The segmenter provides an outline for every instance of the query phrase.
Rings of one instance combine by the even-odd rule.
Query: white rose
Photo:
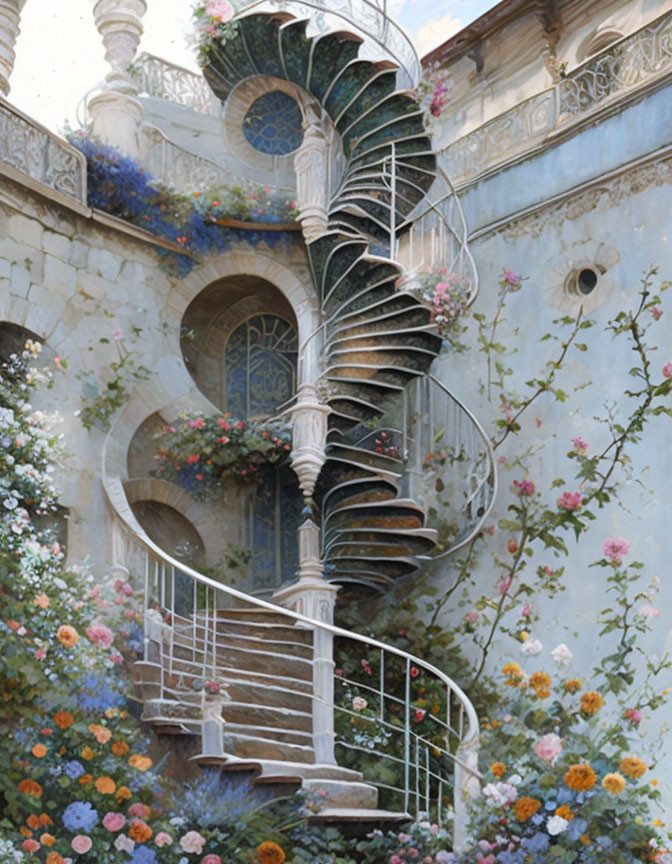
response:
[[[135,844],[135,842],[130,838],[125,835],[121,834],[117,836],[114,842],[115,848],[119,851],[125,851],[132,854]]]
[[[566,644],[560,643],[555,647],[551,653],[551,657],[557,665],[561,667],[569,665],[573,658],[573,654]]]
[[[569,821],[559,816],[555,815],[547,819],[547,831],[552,836],[556,836],[564,832],[567,828],[569,824]]]
[[[534,638],[529,638],[521,645],[521,654],[528,656],[537,656],[543,649],[543,644],[538,640]]]

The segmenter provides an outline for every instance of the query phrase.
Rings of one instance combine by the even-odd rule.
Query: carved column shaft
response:
[[[0,93],[6,96],[9,92],[10,88],[9,80],[13,70],[15,59],[14,47],[20,31],[20,11],[19,0],[0,0]]]
[[[98,0],[94,7],[95,24],[102,37],[106,53],[105,57],[111,68],[105,79],[106,89],[88,103],[93,122],[94,135],[105,143],[117,147],[132,157],[138,157],[138,131],[142,113],[142,105],[133,97],[137,92],[137,87],[130,74],[129,69],[134,60],[143,30],[141,19],[147,9],[145,0]]]
[[[319,474],[326,460],[325,450],[327,431],[327,419],[330,409],[320,403],[314,385],[305,384],[300,387],[298,400],[292,414],[293,447],[291,453],[291,466],[299,478],[300,486],[306,498],[312,497]]]
[[[304,139],[294,158],[297,183],[297,202],[299,210],[299,221],[301,222],[306,243],[311,243],[326,232],[328,225],[328,205],[329,149],[321,108],[310,103],[305,109]]]

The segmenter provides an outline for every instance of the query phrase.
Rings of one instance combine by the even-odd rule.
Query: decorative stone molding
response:
[[[537,238],[546,232],[558,230],[566,220],[573,221],[593,211],[603,205],[611,207],[617,206],[624,200],[647,189],[672,183],[672,155],[636,166],[609,180],[603,181],[557,203],[540,209],[512,221],[498,229],[496,233],[502,233],[508,240],[526,236]]]
[[[76,149],[24,115],[0,97],[0,171],[11,174],[22,174],[53,190],[86,205],[86,161],[84,156]],[[22,179],[18,175],[13,179]]]
[[[19,0],[0,0],[0,93],[7,95],[10,89],[9,81],[13,70],[15,59],[14,47],[20,31],[19,27],[20,21],[20,5]]]
[[[558,134],[586,122],[594,122],[596,112],[609,110],[614,102],[637,96],[644,89],[664,82],[672,70],[672,11],[633,34],[613,44],[558,81],[557,85],[519,104],[448,146],[445,151],[451,177],[456,184],[462,185],[537,148],[550,145]]]
[[[311,498],[318,478],[326,459],[325,451],[327,431],[327,420],[330,410],[327,406],[320,404],[314,384],[306,383],[300,387],[296,406],[292,411],[293,448],[290,455],[292,468],[299,478],[300,487],[306,498]]]
[[[327,232],[328,224],[329,171],[330,167],[329,144],[323,109],[316,103],[307,103],[304,108],[304,139],[294,157],[297,185],[297,202],[305,240],[309,244]]]
[[[98,0],[94,7],[95,24],[102,37],[106,53],[105,57],[111,68],[105,79],[106,87],[104,91],[89,102],[88,108],[92,117],[94,135],[107,144],[117,147],[134,158],[139,157],[138,129],[143,107],[133,96],[137,93],[137,86],[129,71],[136,54],[143,28],[140,20],[147,8],[145,0]]]
[[[469,800],[480,796],[480,785],[478,769],[478,736],[468,741],[460,743],[455,754],[455,782],[454,803],[455,813],[453,847],[456,852],[462,851],[467,846],[468,806]]]

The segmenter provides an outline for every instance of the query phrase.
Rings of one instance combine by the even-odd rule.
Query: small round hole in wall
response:
[[[602,273],[601,268],[594,266],[582,266],[570,273],[566,283],[566,288],[569,293],[582,297],[586,297],[592,294],[598,286]]]

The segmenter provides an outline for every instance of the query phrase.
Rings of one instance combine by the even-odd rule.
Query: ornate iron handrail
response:
[[[225,637],[217,628],[217,612],[237,601],[246,607],[282,615],[291,624],[311,629],[314,634],[313,679],[313,736],[318,764],[334,764],[333,743],[347,750],[360,750],[396,767],[399,775],[397,782],[379,783],[365,776],[363,780],[391,792],[405,812],[419,818],[431,812],[441,820],[443,799],[450,788],[454,789],[454,841],[457,849],[464,840],[466,828],[466,797],[481,778],[477,766],[479,723],[473,705],[459,686],[435,666],[400,649],[264,601],[209,578],[163,551],[147,537],[129,508],[120,478],[108,476],[106,466],[109,435],[103,453],[103,484],[116,519],[115,554],[126,562],[117,566],[136,576],[140,572],[144,581],[145,615],[144,658],[140,666],[151,673],[148,683],[150,694],[145,717],[151,721],[183,726],[194,731],[203,729],[206,699],[201,683],[217,679],[220,685],[235,677],[235,670],[222,666],[217,653]],[[394,739],[394,746],[366,746],[346,733],[334,734],[334,713],[339,717],[361,716],[351,702],[352,689],[366,694],[375,710],[375,726],[383,731],[384,743]],[[439,701],[443,715],[426,713],[431,733],[418,734],[414,728],[418,716],[412,698],[412,684],[420,674],[424,683],[430,678],[439,683],[444,695]],[[361,646],[369,668],[377,669],[376,680],[364,669],[359,679],[337,674],[325,676],[325,668],[333,668],[332,640]],[[267,684],[258,685],[273,690],[279,686],[270,675]],[[304,691],[289,688],[286,692],[306,696]],[[335,688],[340,688],[340,702],[335,696]]]
[[[144,93],[151,97],[165,99],[211,116],[221,116],[222,106],[202,75],[148,53],[142,53],[135,61],[130,71],[133,79],[142,95]]]

